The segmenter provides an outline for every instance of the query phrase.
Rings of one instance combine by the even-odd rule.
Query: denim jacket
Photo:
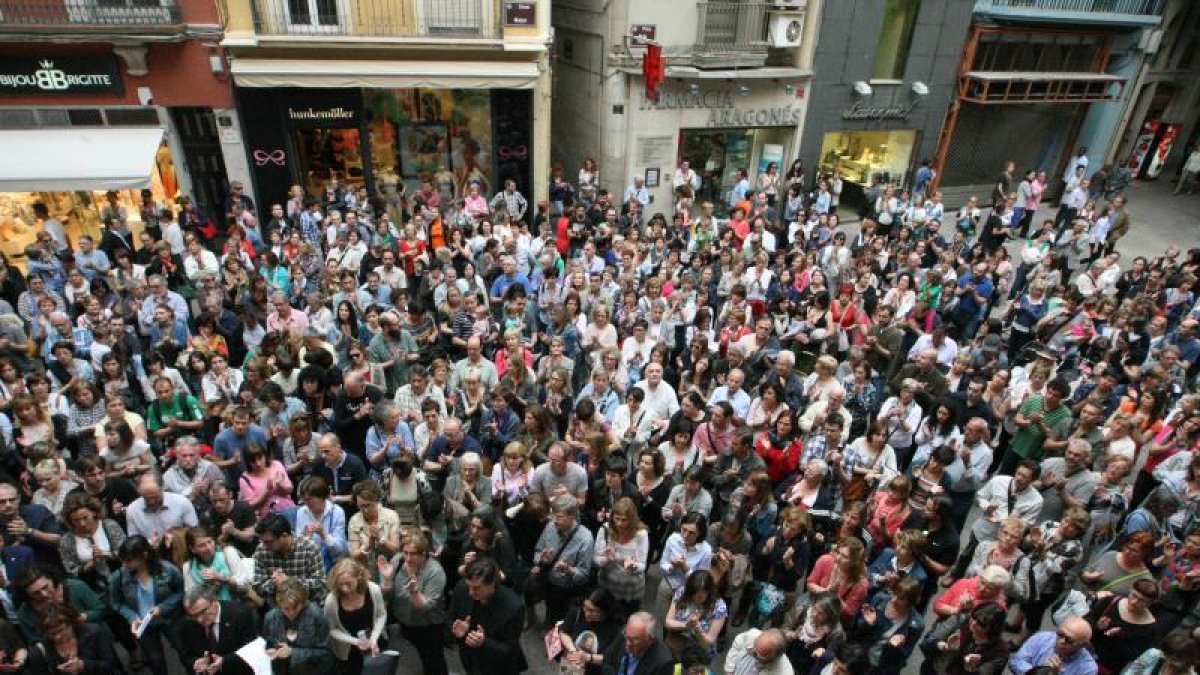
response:
[[[292,627],[296,632],[296,639],[288,640],[287,636],[288,624],[280,609],[274,608],[267,613],[262,626],[262,635],[270,648],[285,643],[290,645],[292,653],[290,663],[294,666],[302,666],[315,665],[327,660],[332,662],[332,653],[330,649],[330,628],[322,610],[310,602],[296,619]]]
[[[155,621],[170,621],[181,609],[184,591],[183,578],[178,568],[169,562],[163,560],[161,572],[153,577],[155,603],[161,612]],[[138,610],[138,583],[135,575],[121,567],[110,576],[109,585],[109,606],[129,623],[142,617]]]

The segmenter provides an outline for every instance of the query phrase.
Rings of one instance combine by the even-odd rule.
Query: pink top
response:
[[[853,587],[834,590],[843,604],[842,616],[846,618],[852,618],[856,616],[868,593],[868,582],[865,574]],[[834,558],[832,553],[823,555],[817,560],[809,577],[808,581],[822,587],[828,586],[834,570]]]
[[[273,460],[268,468],[267,475],[260,477],[256,477],[247,472],[242,474],[240,480],[240,498],[253,507],[260,518],[270,513],[277,512],[293,507],[295,504],[291,497],[293,486],[284,466],[278,460]],[[268,482],[273,476],[277,484],[272,492],[262,501],[261,505],[255,506],[267,488]]]

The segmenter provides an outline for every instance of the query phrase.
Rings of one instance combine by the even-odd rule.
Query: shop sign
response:
[[[688,91],[681,92],[661,89],[658,102],[653,102],[643,96],[641,106],[642,110],[724,109],[734,107],[734,96],[732,90],[716,90],[692,92]]]
[[[776,126],[793,126],[800,123],[802,114],[801,108],[790,106],[783,107],[710,110],[706,123],[706,127],[753,127]]]
[[[287,112],[289,120],[312,122],[331,121],[351,121],[356,117],[354,109],[339,106],[326,108],[317,108],[311,107],[288,107]]]
[[[907,104],[896,104],[881,106],[869,106],[862,103],[856,102],[842,112],[842,118],[846,120],[874,120],[897,119],[907,119],[916,107],[917,101],[915,100]]]
[[[507,27],[530,27],[536,25],[536,9],[535,2],[505,2],[504,7],[504,25]]]
[[[122,94],[123,88],[119,66],[114,56],[86,58],[61,58],[53,57],[31,58],[0,58],[0,95],[53,94]]]

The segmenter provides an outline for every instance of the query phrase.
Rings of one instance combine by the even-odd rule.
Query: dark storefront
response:
[[[282,202],[291,184],[302,184],[308,194],[316,194],[330,177],[337,176],[344,185],[355,188],[365,186],[371,194],[392,200],[404,188],[413,193],[423,180],[430,180],[446,199],[462,196],[471,182],[479,182],[487,195],[496,192],[509,177],[528,191],[532,174],[532,97],[529,91],[473,89],[451,90],[417,89],[312,89],[242,87],[236,91],[257,193],[264,203]]]

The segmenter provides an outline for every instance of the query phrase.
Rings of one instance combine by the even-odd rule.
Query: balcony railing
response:
[[[137,27],[173,25],[182,24],[183,20],[177,0],[3,0],[0,4],[0,30],[26,29],[40,27],[87,26],[114,27],[125,29]]]
[[[1121,25],[1156,25],[1161,19],[1166,0],[977,0],[976,12],[994,17],[1034,21]]]
[[[499,35],[499,0],[254,0],[256,33],[267,35],[305,35],[367,37],[428,37],[491,38]]]
[[[696,65],[702,67],[747,66],[762,66],[765,62],[768,45],[767,34],[768,10],[779,9],[777,4],[762,2],[723,2],[697,2],[698,18],[696,43],[693,48],[693,59]]]

